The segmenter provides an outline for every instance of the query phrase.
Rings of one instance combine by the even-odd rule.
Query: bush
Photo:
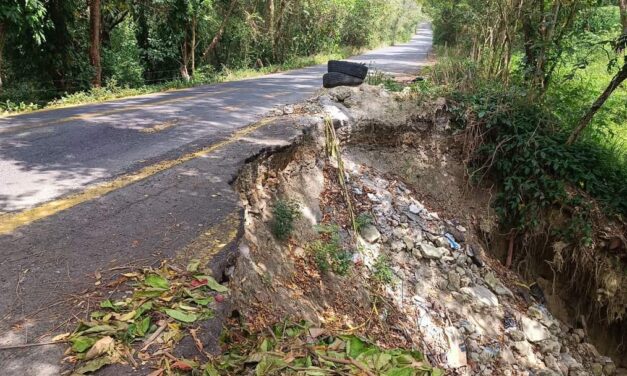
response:
[[[384,255],[380,255],[375,261],[373,266],[374,270],[373,273],[373,277],[376,282],[380,284],[387,285],[392,283],[394,278],[394,273],[390,266],[390,262],[389,258]]]
[[[317,240],[311,244],[311,250],[316,264],[320,271],[325,272],[330,270],[339,275],[346,275],[350,268],[352,261],[352,254],[342,248],[339,232],[339,227],[335,225],[318,226],[318,231],[321,235],[322,239]]]
[[[294,228],[294,222],[300,215],[300,208],[298,203],[292,201],[278,200],[273,209],[273,214],[272,231],[275,237],[279,240],[285,240],[289,238]]]

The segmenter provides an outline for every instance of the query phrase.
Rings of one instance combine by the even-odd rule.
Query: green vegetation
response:
[[[393,77],[383,72],[377,71],[376,72],[369,74],[365,81],[367,84],[375,86],[382,85],[387,90],[394,92],[399,92],[403,90],[403,85],[395,81]]]
[[[373,277],[375,281],[380,284],[387,285],[391,284],[394,279],[394,273],[390,266],[390,261],[388,257],[384,255],[380,255],[375,261],[374,266]]]
[[[352,253],[343,249],[339,233],[339,227],[336,225],[320,225],[317,229],[319,234],[321,235],[321,239],[314,241],[310,246],[315,261],[320,271],[325,272],[330,270],[339,275],[343,276],[347,274],[352,263]]]
[[[172,267],[164,266],[158,269],[148,269],[124,274],[118,283],[127,283],[133,292],[131,296],[117,300],[107,299],[100,302],[99,309],[91,312],[88,320],[80,322],[74,332],[57,336],[53,341],[65,341],[70,343],[73,360],[77,363],[73,374],[83,374],[92,372],[109,364],[124,362],[136,352],[132,347],[135,342],[146,344],[154,342],[153,334],[161,334],[163,339],[160,345],[169,350],[186,335],[187,328],[197,322],[213,317],[212,305],[214,301],[223,298],[220,294],[228,292],[227,288],[221,285],[200,268],[200,262],[195,260],[189,263],[186,273]]]
[[[278,200],[273,208],[272,231],[275,237],[280,240],[287,240],[291,234],[294,228],[294,222],[300,215],[300,209],[299,204],[293,201]]]
[[[371,215],[368,213],[361,213],[356,217],[355,222],[355,227],[357,232],[358,232],[366,226],[367,226],[373,223],[373,219]]]
[[[56,106],[90,102],[257,75],[326,61],[331,58],[343,58],[362,49],[408,39],[419,20],[420,7],[416,0],[378,0],[270,1],[148,0],[49,1],[36,0],[25,3],[11,0],[0,5],[0,112],[26,111],[51,105]]]
[[[579,292],[590,312],[601,313],[611,322],[624,314],[624,302],[617,298],[599,302],[596,292],[609,287],[600,275],[622,275],[624,270],[617,261],[601,257],[591,260],[586,254],[597,254],[600,234],[597,229],[609,219],[624,220],[627,216],[627,105],[627,89],[624,82],[627,77],[627,9],[624,1],[574,2],[544,1],[519,2],[434,0],[426,2],[427,11],[433,19],[439,63],[428,70],[429,82],[415,87],[415,91],[423,95],[446,96],[458,126],[465,134],[465,154],[470,175],[475,182],[490,180],[499,190],[493,204],[511,244],[506,265],[524,261],[534,262],[532,254],[553,255],[546,260],[564,281]],[[552,248],[558,242],[565,247]]]
[[[442,370],[431,367],[420,351],[400,349],[382,349],[367,339],[351,334],[332,334],[305,322],[297,324],[281,324],[269,329],[271,334],[252,335],[245,330],[241,333],[237,331],[226,332],[224,337],[226,344],[231,346],[230,350],[205,367],[205,374],[210,376],[251,374],[262,375],[325,375],[329,374],[346,375],[428,376],[440,376],[444,374]]]

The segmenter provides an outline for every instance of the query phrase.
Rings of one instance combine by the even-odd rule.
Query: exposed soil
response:
[[[490,203],[492,192],[490,187],[475,188],[468,184],[459,141],[449,127],[442,101],[418,104],[407,95],[394,96],[380,89],[366,86],[358,89],[339,88],[322,95],[309,109],[313,112],[319,104],[320,122],[297,143],[279,153],[263,156],[246,166],[237,182],[246,213],[245,235],[240,247],[240,255],[231,282],[234,304],[253,330],[262,331],[270,325],[285,320],[307,320],[327,328],[354,332],[367,336],[383,346],[398,346],[421,349],[433,364],[447,369],[449,374],[522,375],[621,375],[610,358],[603,356],[588,341],[588,334],[573,320],[561,321],[547,310],[547,303],[559,318],[568,319],[568,309],[556,303],[551,290],[542,297],[523,277],[505,268],[482,249],[488,245],[498,247],[493,240],[499,237]],[[351,254],[351,268],[345,276],[329,271],[321,271],[316,258],[316,241],[330,241],[317,230],[321,226],[338,225],[342,248]],[[278,241],[272,233],[273,207],[279,199],[299,202],[301,215],[289,241]],[[342,145],[341,161],[326,154],[329,141],[323,117],[332,121]],[[374,220],[367,233],[353,234],[351,216],[366,212]],[[385,284],[376,279],[380,255],[386,257],[392,276]],[[548,290],[547,281],[541,281],[540,288]],[[452,243],[442,236],[446,233],[451,236]],[[457,242],[462,249],[451,249]],[[339,176],[346,180],[345,190]]]

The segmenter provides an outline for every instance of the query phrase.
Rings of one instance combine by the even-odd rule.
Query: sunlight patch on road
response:
[[[202,99],[197,92],[195,94],[176,98],[150,102],[116,108],[114,109],[101,111],[71,116],[40,123],[28,125],[21,125],[5,128],[0,128],[0,134],[10,133],[13,132],[18,133],[26,130],[48,126],[61,124],[74,121],[83,120],[87,120],[103,116],[150,107],[158,106],[180,102]],[[215,95],[228,93],[236,90],[236,88],[232,88],[218,91],[208,92],[206,94]]]
[[[19,228],[41,219],[51,216],[85,202],[102,197],[107,194],[130,185],[194,159],[205,157],[210,153],[240,140],[247,135],[271,123],[274,118],[267,118],[235,132],[226,139],[198,151],[187,154],[175,159],[163,161],[143,168],[135,172],[123,175],[113,180],[90,187],[80,192],[61,199],[55,200],[18,213],[11,213],[0,215],[0,235],[7,235]]]
[[[177,253],[176,259],[184,264],[192,259],[197,259],[201,261],[201,264],[207,264],[219,252],[226,246],[236,240],[241,224],[241,217],[239,211],[235,210],[227,215],[225,219],[219,223],[209,228],[187,245],[184,249]]]

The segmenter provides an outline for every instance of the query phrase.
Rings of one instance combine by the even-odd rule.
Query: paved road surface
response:
[[[94,271],[101,271],[105,280],[115,275],[114,269],[123,266],[145,266],[173,256],[187,258],[209,250],[217,251],[236,239],[241,217],[236,196],[229,184],[246,158],[266,147],[282,144],[300,131],[297,125],[284,122],[257,122],[274,107],[304,100],[320,88],[324,65],[252,79],[113,101],[104,103],[0,118],[0,346],[34,341],[64,319],[72,305],[83,300],[83,307],[91,301],[77,298],[77,293],[94,287]],[[417,74],[431,47],[431,29],[425,24],[409,44],[377,50],[352,59],[370,64],[378,69],[396,74]],[[57,356],[62,349],[49,346],[21,351],[0,351],[0,364],[3,374],[28,375],[58,374]]]

